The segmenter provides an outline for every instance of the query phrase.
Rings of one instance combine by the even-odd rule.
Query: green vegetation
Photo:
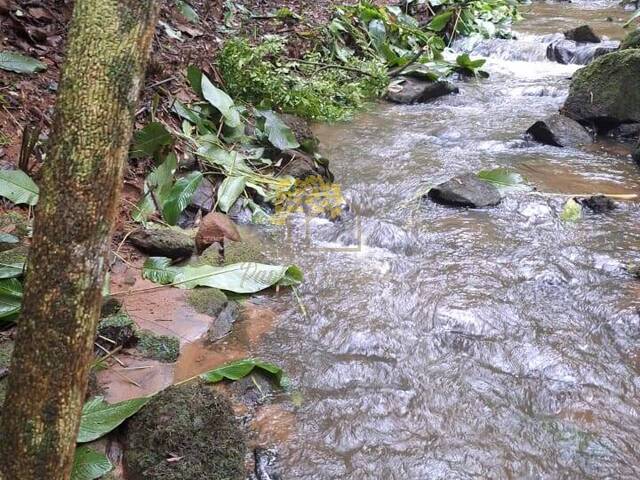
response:
[[[177,361],[180,351],[180,343],[178,337],[158,335],[148,331],[141,331],[138,335],[137,349],[146,357],[164,362],[171,363]]]

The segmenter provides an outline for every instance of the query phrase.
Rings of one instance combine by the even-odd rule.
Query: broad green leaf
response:
[[[0,51],[0,69],[20,73],[34,73],[45,70],[47,69],[47,65],[33,58],[14,52],[4,51]]]
[[[187,120],[195,125],[199,124],[202,120],[198,113],[197,113],[192,109],[176,99],[173,106],[173,111],[177,114],[182,118]]]
[[[19,243],[20,240],[15,236],[11,234],[5,233],[0,233],[0,243],[5,244],[15,244]]]
[[[209,287],[239,293],[256,293],[276,285],[288,286],[299,285],[302,281],[302,273],[297,266],[276,266],[250,262],[244,262],[221,267],[217,267],[206,265],[194,267],[186,266],[180,269],[175,277],[174,282],[179,288],[188,289],[199,287]]]
[[[198,23],[200,19],[198,14],[193,8],[193,7],[186,2],[182,0],[176,0],[176,5],[181,14],[188,20],[193,23]]]
[[[130,153],[130,158],[139,158],[147,156],[152,156],[164,146],[170,145],[173,141],[171,133],[160,122],[151,122],[141,130],[135,132],[133,143]]]
[[[225,123],[232,128],[239,126],[241,122],[239,113],[232,99],[225,92],[214,86],[206,76],[202,75],[201,81],[202,95],[212,106],[219,110],[222,115],[225,119]]]
[[[233,381],[237,381],[247,376],[256,369],[261,370],[273,376],[279,386],[285,388],[289,386],[289,380],[284,374],[283,370],[278,366],[272,363],[256,359],[246,359],[233,362],[205,373],[199,377],[207,383],[217,383],[225,379]]]
[[[163,219],[170,225],[175,225],[178,221],[180,215],[189,204],[195,192],[203,179],[202,173],[198,171],[194,171],[183,177],[177,180],[171,189],[163,206]]]
[[[453,10],[449,10],[435,16],[428,25],[428,28],[434,31],[439,32],[443,30],[448,24],[453,14]]]
[[[76,449],[71,477],[71,480],[95,480],[100,478],[110,472],[113,468],[113,466],[107,457],[103,454],[85,446],[81,446]]]
[[[582,216],[582,206],[571,197],[566,203],[560,216],[561,220],[568,222],[576,222],[580,220]]]
[[[39,188],[27,174],[20,170],[0,170],[0,196],[4,197],[16,204],[25,204],[33,206],[37,204],[39,197]]]
[[[219,209],[227,214],[233,205],[240,196],[244,190],[246,185],[246,181],[244,177],[226,177],[218,189],[218,205]]]
[[[197,67],[193,66],[189,66],[187,69],[187,78],[191,86],[194,91],[199,97],[203,98],[202,83],[203,74]]]
[[[387,34],[384,22],[380,20],[376,19],[370,22],[368,28],[368,33],[371,40],[376,49],[379,49],[386,41]]]
[[[24,262],[17,262],[9,264],[0,263],[0,279],[16,278],[22,276],[24,271]]]
[[[299,147],[300,145],[291,129],[281,120],[277,114],[269,110],[261,110],[256,112],[256,114],[264,119],[264,131],[272,145],[281,150],[294,149]]]
[[[164,162],[157,167],[147,176],[144,186],[144,194],[136,206],[132,214],[132,220],[139,222],[143,222],[147,220],[149,216],[156,211],[156,204],[155,199],[159,204],[160,209],[168,197],[173,184],[173,176],[177,168],[177,158],[174,152],[168,155]]]
[[[164,257],[150,257],[144,262],[142,274],[143,278],[153,282],[165,285],[173,282],[177,272],[176,268],[172,266],[172,260]]]
[[[149,402],[150,398],[140,398],[129,400],[114,404],[109,404],[105,402],[103,397],[95,397],[85,403],[82,412],[77,442],[82,443],[90,442],[99,438],[115,429],[127,419],[139,411],[145,405]]]
[[[16,320],[21,309],[23,294],[23,288],[21,283],[17,279],[13,278],[11,279],[0,280],[0,324],[7,323],[11,323]]]
[[[495,185],[500,188],[508,188],[525,187],[523,177],[519,174],[504,168],[496,168],[498,169],[480,171],[477,175],[477,177],[484,181]]]
[[[457,65],[470,70],[473,71],[481,67],[486,63],[486,59],[480,59],[472,60],[467,52],[458,56],[456,60]]]

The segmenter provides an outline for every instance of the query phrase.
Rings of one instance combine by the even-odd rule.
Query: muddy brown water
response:
[[[640,286],[624,272],[626,263],[640,261],[640,204],[627,201],[607,215],[586,214],[576,225],[558,219],[567,194],[640,193],[640,172],[624,148],[605,140],[585,149],[563,149],[523,143],[521,134],[536,120],[558,110],[566,95],[570,77],[577,67],[547,62],[545,55],[549,35],[586,22],[614,40],[622,37],[621,20],[629,15],[611,1],[537,4],[525,7],[525,21],[517,25],[518,40],[464,41],[455,46],[488,57],[489,80],[460,83],[461,93],[426,105],[404,106],[377,104],[347,124],[315,126],[352,213],[338,222],[291,216],[287,230],[276,226],[262,231],[271,260],[302,266],[306,279],[299,293],[305,312],[291,294],[256,298],[267,306],[252,308],[232,336],[213,348],[198,339],[209,322],[186,305],[184,291],[161,291],[129,298],[125,303],[134,318],[155,332],[180,335],[184,347],[177,366],[127,358],[125,374],[142,388],[111,371],[102,374],[112,402],[149,393],[234,359],[255,355],[279,363],[294,381],[297,400],[260,410],[252,422],[264,444],[279,444],[282,479],[640,479],[638,374],[640,370]],[[503,166],[518,171],[545,196],[510,192],[499,207],[485,210],[450,209],[415,200],[432,185],[458,174]],[[115,285],[120,288],[145,288],[146,283],[138,279],[135,286]]]

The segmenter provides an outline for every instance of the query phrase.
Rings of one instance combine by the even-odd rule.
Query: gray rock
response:
[[[501,201],[501,197],[499,192],[495,186],[481,180],[475,174],[469,173],[451,179],[433,188],[429,191],[428,196],[431,200],[437,203],[450,206],[478,208],[498,205]]]
[[[583,124],[593,124],[600,130],[608,130],[622,123],[640,123],[640,49],[628,49],[602,56],[586,67],[577,71],[572,80],[568,97],[561,112]]]
[[[143,252],[153,256],[162,256],[174,259],[190,257],[193,253],[195,248],[195,243],[193,239],[186,235],[175,230],[166,228],[160,229],[141,229],[133,232],[128,238],[131,243]]]
[[[319,176],[328,181],[333,181],[333,176],[328,168],[328,164],[323,164],[316,162],[312,156],[306,153],[296,150],[287,150],[282,152],[277,159],[283,162],[284,166],[278,173],[277,176],[284,176],[288,175],[301,180],[315,176]]]
[[[583,25],[573,29],[571,29],[565,32],[565,36],[567,39],[582,43],[600,43],[601,39],[598,35],[597,36],[589,25]]]
[[[386,99],[392,102],[402,104],[425,103],[436,98],[454,93],[459,93],[459,89],[450,82],[444,81],[439,81],[433,82],[407,77],[402,77],[403,82],[395,88],[389,90],[386,95]]]
[[[527,130],[527,134],[531,136],[533,140],[543,144],[561,147],[574,147],[592,143],[592,138],[585,128],[576,121],[564,116],[555,114],[535,123]]]
[[[596,195],[596,196],[577,198],[576,199],[577,202],[584,207],[588,208],[595,213],[605,213],[612,210],[616,209],[617,205],[615,201],[610,198],[603,195]]]
[[[240,309],[237,303],[233,301],[229,301],[211,324],[206,334],[207,341],[213,343],[227,336],[232,330],[233,326],[240,316]]]
[[[216,200],[216,189],[213,183],[209,180],[205,178],[199,185],[194,194],[190,203],[190,207],[201,210],[206,214],[212,211],[214,205]]]
[[[640,138],[640,123],[629,123],[620,125],[614,129],[609,132],[609,135],[617,138],[627,140],[632,139],[634,140]]]
[[[565,39],[562,39],[551,42],[547,48],[547,58],[551,61],[563,64],[572,64],[585,65],[589,64],[599,57],[615,51],[619,48],[619,42],[613,41],[601,42],[603,43],[580,44],[572,40]]]
[[[632,155],[632,158],[638,163],[640,163],[640,146],[638,146],[635,151]]]

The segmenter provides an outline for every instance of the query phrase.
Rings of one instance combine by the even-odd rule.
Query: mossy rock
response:
[[[170,363],[177,361],[180,351],[180,343],[178,337],[158,335],[148,331],[141,331],[138,335],[138,339],[137,348],[141,354],[148,358]]]
[[[572,79],[569,95],[562,110],[564,114],[584,124],[593,124],[601,130],[606,130],[622,123],[640,122],[640,49],[628,49],[604,55],[585,67],[577,71]]]
[[[188,296],[188,303],[199,313],[215,317],[224,309],[228,302],[227,296],[220,290],[213,288],[200,288],[191,291]]]
[[[225,241],[225,254],[222,263],[217,245],[214,245],[205,250],[199,258],[198,263],[215,266],[228,265],[245,262],[256,262],[260,263],[265,261],[265,256],[262,252],[262,246],[258,240],[245,235],[243,242]]]
[[[0,263],[7,264],[23,263],[27,261],[28,254],[29,250],[28,247],[23,245],[4,251],[0,252]]]
[[[13,353],[14,343],[8,340],[0,340],[0,371],[4,371],[10,367],[11,359]],[[2,375],[0,375],[0,406],[3,403],[6,395],[7,377],[2,378]]]
[[[138,329],[134,321],[124,312],[119,312],[104,318],[99,322],[97,332],[101,336],[115,342],[115,344],[111,344],[107,341],[100,338],[97,340],[104,348],[112,348],[116,346],[122,346],[126,348],[133,346],[138,340]]]
[[[241,480],[245,478],[244,460],[247,448],[245,437],[239,426],[228,401],[210,387],[199,382],[172,387],[158,394],[137,414],[128,422],[124,460],[129,480],[194,480],[198,479]],[[181,461],[167,462],[170,457],[178,457]]]
[[[640,28],[634,31],[629,33],[623,41],[620,46],[620,50],[633,49],[640,49]]]

